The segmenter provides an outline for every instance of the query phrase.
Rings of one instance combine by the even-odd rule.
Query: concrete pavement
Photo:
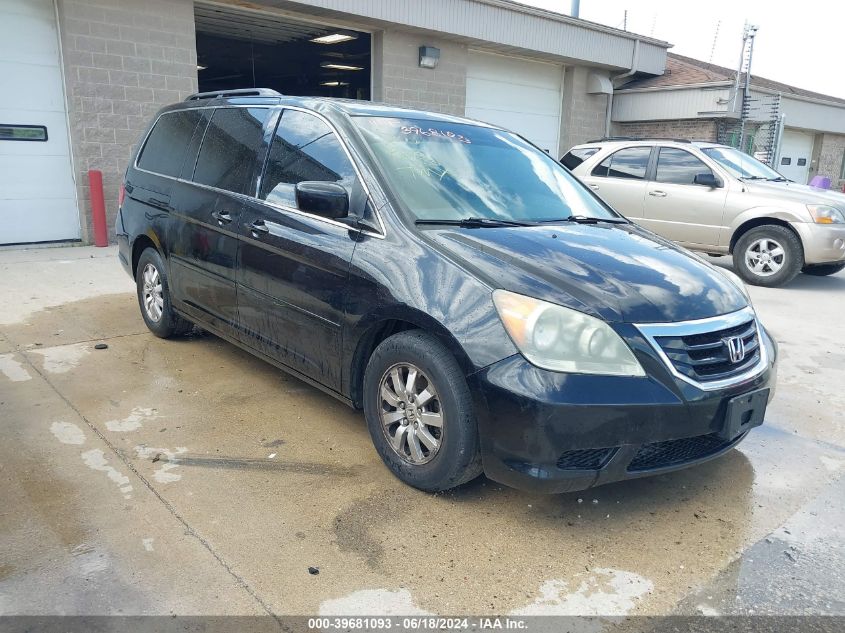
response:
[[[765,605],[768,613],[843,613],[841,525],[845,467],[844,389],[845,381],[845,272],[830,278],[799,277],[787,289],[751,289],[758,312],[781,345],[780,384],[766,423],[726,457],[683,472],[559,496],[528,495],[482,479],[445,494],[429,495],[404,486],[387,472],[373,449],[361,414],[213,336],[201,335],[164,342],[145,331],[131,283],[117,262],[115,249],[61,248],[0,252],[0,410],[0,499],[0,614],[100,613],[211,614],[473,613],[478,614],[653,614],[734,611],[737,595],[756,603],[764,598],[735,579],[754,557],[754,576],[769,575],[785,590],[796,581],[807,595]],[[828,550],[824,565],[801,564]]]

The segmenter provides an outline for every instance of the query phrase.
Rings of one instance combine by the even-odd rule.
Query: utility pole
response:
[[[571,17],[578,18],[580,17],[580,0],[571,0]]]
[[[740,69],[737,76],[734,90],[738,90],[738,86],[741,73],[744,67],[745,73],[745,79],[743,91],[743,98],[741,107],[740,120],[739,150],[744,151],[745,133],[745,125],[749,114],[750,106],[750,92],[751,70],[753,51],[754,39],[758,30],[758,26],[746,23],[743,34],[743,41],[742,54],[740,62]]]

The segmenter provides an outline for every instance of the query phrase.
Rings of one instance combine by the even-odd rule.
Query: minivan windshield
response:
[[[482,126],[445,121],[367,116],[357,116],[354,120],[379,163],[390,188],[403,207],[419,222],[442,220],[455,222],[471,218],[478,225],[493,226],[491,221],[527,223],[574,219],[620,221],[620,216],[607,209],[555,160],[512,133]]]
[[[781,174],[751,156],[733,148],[716,146],[701,148],[702,152],[717,162],[737,178],[780,181],[786,180]]]

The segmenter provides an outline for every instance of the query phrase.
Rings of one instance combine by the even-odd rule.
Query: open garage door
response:
[[[66,109],[54,8],[52,0],[6,0],[2,2],[3,16],[0,24],[0,162],[0,244],[7,244],[75,240],[80,236],[79,215],[68,140]]]
[[[199,91],[208,91],[255,87],[271,88],[287,95],[336,97],[369,100],[371,89],[371,38],[369,33],[295,20],[271,11],[248,9],[210,2],[198,2],[195,7]]]
[[[561,65],[532,61],[469,50],[466,86],[466,116],[497,125],[515,131],[548,152],[554,157],[558,157],[558,144],[560,133],[563,70]]]

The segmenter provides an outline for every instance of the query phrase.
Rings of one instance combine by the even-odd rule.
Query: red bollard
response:
[[[108,245],[106,217],[102,172],[98,170],[89,170],[88,174],[92,216],[92,221],[94,241],[95,246],[100,247],[104,247]]]

